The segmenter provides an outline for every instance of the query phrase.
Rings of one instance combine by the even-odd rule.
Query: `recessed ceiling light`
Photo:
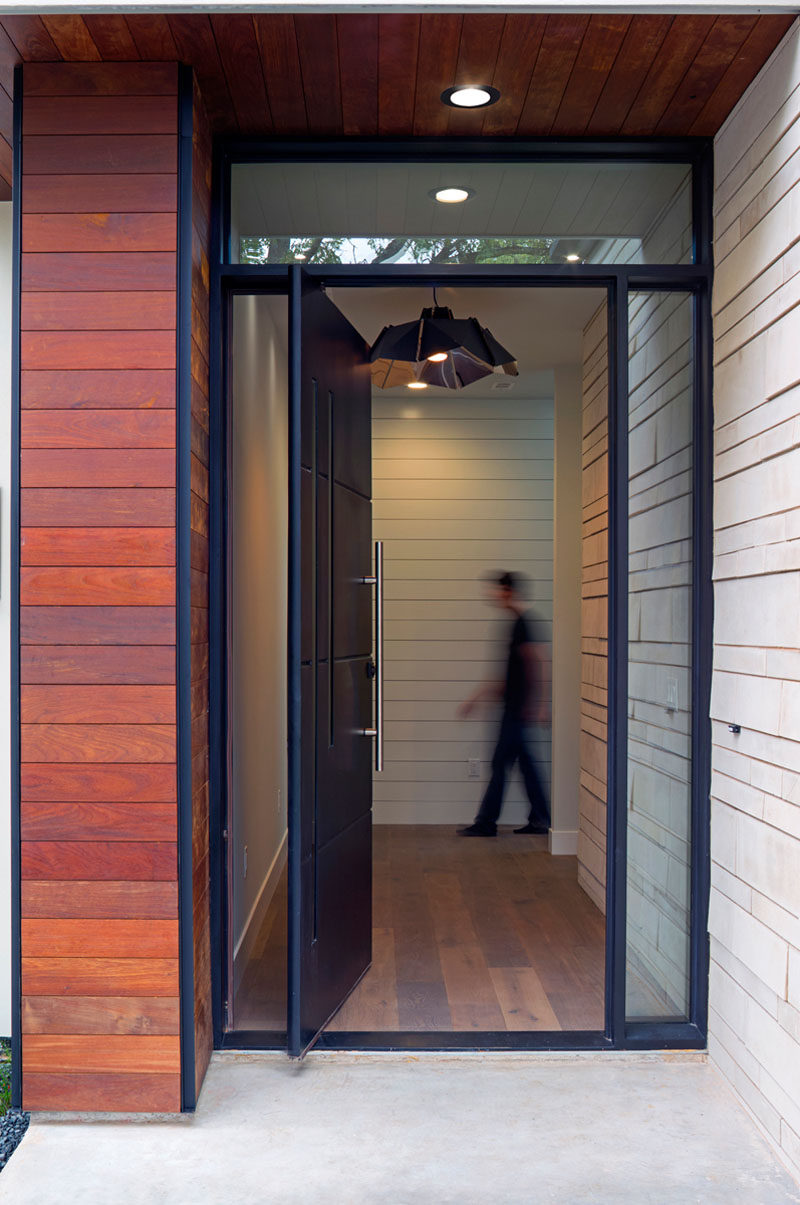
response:
[[[566,258],[567,262],[571,263],[575,263],[580,261],[580,255],[573,253],[567,255]]]
[[[500,97],[500,92],[490,85],[476,85],[452,87],[445,90],[441,95],[442,102],[455,107],[472,109],[485,107],[495,103]]]
[[[440,363],[446,361],[448,357],[448,353],[444,352],[437,352],[439,353],[434,353],[428,356],[427,360],[432,363]]]
[[[428,387],[428,383],[416,380],[407,383],[407,387],[410,389],[425,389]]]
[[[461,187],[446,187],[430,191],[429,195],[438,202],[446,204],[462,203],[474,195],[474,190],[469,188]]]

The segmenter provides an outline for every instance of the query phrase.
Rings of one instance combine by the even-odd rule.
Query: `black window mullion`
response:
[[[693,384],[694,457],[693,470],[692,698],[691,903],[691,966],[690,1019],[705,1036],[707,1029],[709,952],[707,925],[710,884],[710,838],[711,727],[710,701],[713,654],[713,593],[712,582],[713,548],[713,382],[710,288],[695,291],[693,321],[694,364]]]
[[[607,990],[608,1025],[614,1046],[623,1044],[625,1031],[627,900],[627,807],[628,592],[627,588],[628,530],[628,284],[626,272],[619,272],[610,293],[608,339],[608,499],[608,629],[607,862],[607,929],[609,978]]]

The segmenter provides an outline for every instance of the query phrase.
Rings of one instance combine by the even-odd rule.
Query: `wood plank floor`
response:
[[[577,884],[576,858],[549,856],[545,839],[503,833],[495,840],[464,840],[449,826],[380,826],[374,827],[373,965],[328,1028],[341,1031],[600,1030],[604,1022],[604,917]],[[235,1002],[236,1029],[285,1030],[286,960],[286,889],[283,881],[270,905]]]

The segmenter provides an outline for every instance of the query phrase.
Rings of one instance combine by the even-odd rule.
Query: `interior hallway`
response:
[[[576,859],[549,856],[546,837],[521,836],[503,828],[496,839],[462,839],[451,826],[376,825],[373,830],[373,966],[329,1026],[331,1030],[406,1030],[457,1031],[601,1029],[603,1025],[605,924],[601,913],[578,886]]]
[[[462,839],[451,826],[376,825],[373,830],[373,966],[328,1027],[340,1031],[600,1030],[604,1024],[605,919],[578,884],[575,858],[549,856],[546,838],[514,835],[507,828],[495,839]],[[278,1030],[285,1025],[286,928],[285,888],[281,886],[267,915],[237,997],[236,1028]]]
[[[28,1134],[0,1177],[0,1201],[15,1205],[54,1205],[78,1199],[82,1204],[257,1205],[351,1205],[445,1205],[690,1205],[798,1205],[800,1193],[705,1056],[611,1054],[594,1055],[367,1055],[313,1053],[299,1066],[280,1055],[214,1054],[195,1114],[155,1124],[101,1120],[91,1125],[73,1116],[54,1125],[34,1115]]]

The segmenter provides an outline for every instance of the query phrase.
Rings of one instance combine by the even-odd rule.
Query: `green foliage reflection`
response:
[[[545,238],[488,238],[453,236],[435,238],[400,236],[391,238],[309,237],[274,236],[269,238],[248,236],[240,238],[240,262],[248,264],[283,264],[297,262],[312,264],[378,264],[397,263],[454,265],[534,263],[549,263],[554,240]]]

